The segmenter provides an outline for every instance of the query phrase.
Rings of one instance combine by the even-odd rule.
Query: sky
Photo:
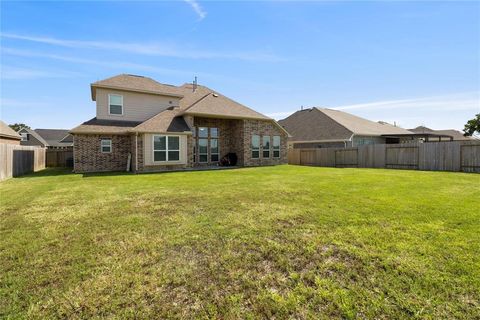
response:
[[[462,129],[467,120],[480,112],[480,2],[347,1],[309,2],[267,1],[189,1],[115,2],[111,1],[61,2],[14,2],[0,1],[0,29],[1,62],[0,79],[1,119],[8,123],[22,122],[34,128],[71,128],[95,116],[95,104],[90,97],[90,83],[121,73],[149,76],[160,82],[178,85],[191,81],[197,76],[198,82],[275,119],[281,119],[301,108],[324,107],[343,110],[374,121],[386,121],[407,128],[423,125],[435,129]]]

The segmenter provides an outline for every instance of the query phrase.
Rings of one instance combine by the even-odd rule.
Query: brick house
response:
[[[185,84],[181,86],[165,85],[147,77],[123,74],[90,84],[92,100],[96,102],[96,117],[70,130],[74,141],[74,172],[120,171],[149,172],[218,166],[226,155],[236,154],[237,166],[255,166],[283,164],[287,163],[287,145],[288,133],[277,122],[206,87],[194,84]]]

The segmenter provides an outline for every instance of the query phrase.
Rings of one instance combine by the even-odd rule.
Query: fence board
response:
[[[365,145],[352,148],[345,148],[289,149],[289,164],[295,164],[312,165],[328,167],[350,167],[373,168],[412,169],[438,171],[451,171],[480,172],[480,141],[448,141],[443,142],[438,142],[399,144],[381,144]]]
[[[44,169],[45,167],[45,149],[40,147],[15,145],[9,144],[0,144],[0,181],[13,177],[19,176],[28,173]]]

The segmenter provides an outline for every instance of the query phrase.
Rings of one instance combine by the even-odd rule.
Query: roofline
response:
[[[50,144],[39,134],[33,129],[28,129],[30,128],[23,127],[17,132],[20,132],[22,130],[26,130],[27,132],[28,133],[32,135],[41,143],[46,147],[50,146]]]
[[[230,116],[219,114],[201,113],[184,111],[179,114],[180,115],[189,115],[201,117],[214,118],[229,119],[233,119],[256,120],[275,121],[274,119],[266,117],[265,118],[257,117],[234,116]]]
[[[96,90],[93,89],[99,88],[108,89],[112,89],[131,92],[136,92],[150,94],[164,96],[183,98],[185,96],[180,94],[175,94],[163,93],[159,91],[144,90],[138,89],[134,89],[126,87],[117,86],[109,85],[102,85],[94,83],[91,83],[91,96],[93,101],[96,101]]]
[[[292,143],[314,143],[331,142],[341,142],[350,141],[351,138],[346,138],[344,139],[333,139],[315,140],[302,140],[296,141],[292,140],[288,142]]]
[[[0,137],[10,138],[18,140],[21,140],[21,136],[16,136],[4,133],[0,133]]]
[[[69,133],[72,135],[91,134],[99,135],[103,134],[120,135],[128,135],[132,132],[128,131],[113,132],[97,131],[86,131],[80,132],[70,131]]]

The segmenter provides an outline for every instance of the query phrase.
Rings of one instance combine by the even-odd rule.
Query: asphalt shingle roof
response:
[[[14,138],[20,140],[21,136],[7,125],[7,124],[0,120],[0,136],[2,136],[10,138]]]

